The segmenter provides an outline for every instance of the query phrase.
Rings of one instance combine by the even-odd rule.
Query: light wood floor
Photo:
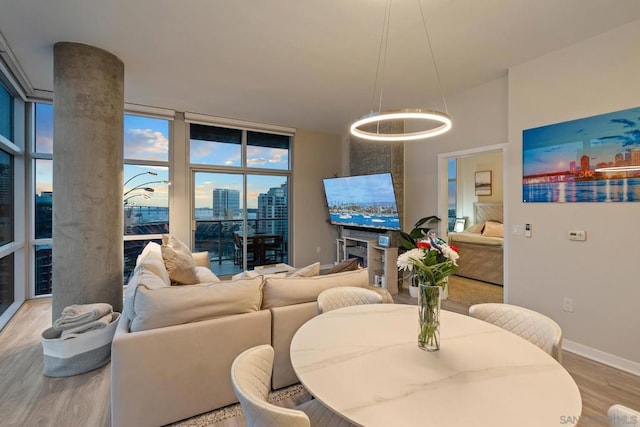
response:
[[[105,427],[110,425],[110,365],[84,374],[65,378],[49,378],[42,375],[43,367],[40,333],[51,325],[51,304],[49,299],[27,301],[0,334],[0,426],[10,426],[29,427],[33,426],[96,427]],[[583,403],[583,413],[579,426],[606,426],[606,410],[612,403],[619,403],[640,409],[640,377],[592,361],[565,351],[563,363],[576,382],[581,392]],[[464,313],[467,307],[454,301],[444,301],[443,308]],[[241,417],[221,422],[218,426],[244,426]],[[415,304],[415,300],[404,294],[397,297],[397,302]]]

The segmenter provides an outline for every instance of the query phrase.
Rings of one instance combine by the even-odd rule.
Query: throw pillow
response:
[[[219,282],[221,281],[216,274],[212,272],[209,268],[200,266],[196,266],[195,269],[198,283],[206,283]]]
[[[483,230],[482,235],[486,237],[497,237],[504,238],[503,229],[503,224],[496,222],[491,221],[487,221]]]
[[[339,272],[352,271],[359,269],[359,263],[357,258],[351,258],[341,262],[337,264],[325,273],[326,274],[341,273]]]
[[[163,260],[171,281],[180,284],[190,285],[198,283],[194,261],[189,248],[181,241],[172,235],[162,235],[162,245],[161,247]]]
[[[290,274],[288,277],[309,277],[318,276],[320,273],[320,262],[317,262],[297,270]]]
[[[201,252],[196,252],[191,254],[193,258],[195,266],[199,266],[204,267],[210,269],[210,263],[209,252],[207,251],[203,251]]]

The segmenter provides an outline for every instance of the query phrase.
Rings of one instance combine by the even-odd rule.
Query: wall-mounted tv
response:
[[[323,182],[331,224],[342,226],[362,228],[371,228],[385,230],[401,230],[401,227],[391,173],[380,173],[376,174],[329,178],[325,178]]]

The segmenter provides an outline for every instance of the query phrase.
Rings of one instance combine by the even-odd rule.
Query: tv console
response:
[[[398,271],[397,267],[398,247],[384,247],[378,245],[378,235],[382,233],[358,231],[354,234],[354,230],[343,230],[342,236],[336,240],[337,258],[338,263],[350,258],[358,258],[360,265],[368,269],[369,279],[370,283],[387,289],[390,294],[395,295],[398,293]]]

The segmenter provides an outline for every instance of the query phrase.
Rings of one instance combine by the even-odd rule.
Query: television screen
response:
[[[329,211],[330,221],[334,225],[392,230],[400,230],[401,227],[391,173],[381,173],[378,174],[331,178],[325,178],[323,182]]]

